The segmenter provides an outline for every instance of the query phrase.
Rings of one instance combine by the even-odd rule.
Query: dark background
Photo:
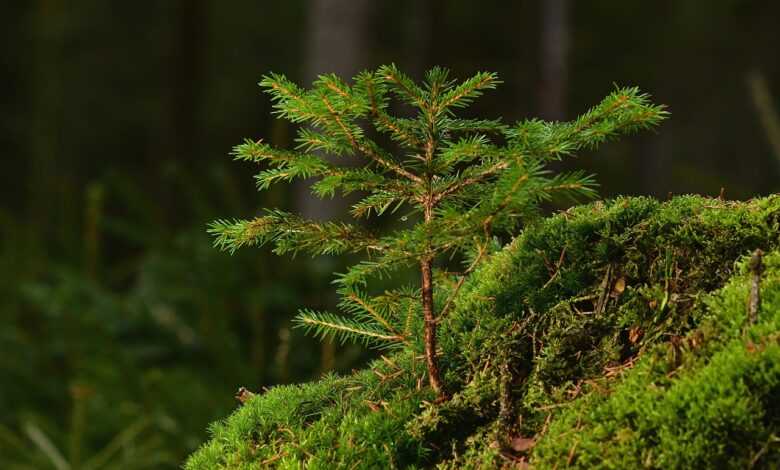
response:
[[[262,74],[275,70],[305,84],[324,71],[348,75],[392,61],[417,78],[431,65],[448,66],[458,78],[479,70],[498,71],[505,84],[476,103],[473,112],[483,117],[570,119],[596,103],[616,85],[636,85],[670,108],[671,118],[656,131],[609,144],[569,164],[597,174],[604,196],[697,193],[743,200],[780,189],[780,65],[778,61],[780,2],[769,0],[544,1],[344,0],[227,1],[183,0],[176,1],[34,0],[4,2],[0,9],[0,147],[2,151],[0,233],[0,464],[4,468],[175,468],[206,436],[207,424],[235,408],[234,390],[311,379],[328,370],[348,371],[369,357],[359,348],[321,344],[288,327],[297,307],[326,307],[335,301],[328,281],[339,261],[277,258],[263,250],[246,250],[232,257],[213,249],[204,227],[215,218],[249,217],[263,207],[281,206],[307,213],[338,215],[303,196],[302,188],[276,188],[259,195],[253,190],[253,166],[231,161],[227,153],[246,136],[289,146],[294,129],[270,116],[270,102],[255,86]]]

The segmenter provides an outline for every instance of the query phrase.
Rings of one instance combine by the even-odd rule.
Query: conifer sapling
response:
[[[266,165],[256,177],[259,190],[267,189],[271,184],[299,179],[313,180],[312,193],[321,198],[354,193],[360,196],[349,212],[358,223],[306,220],[294,214],[274,209],[252,220],[217,220],[209,226],[218,247],[232,251],[244,246],[273,244],[275,254],[308,252],[314,255],[360,253],[367,258],[337,277],[342,315],[303,309],[295,321],[319,337],[331,335],[343,341],[351,340],[378,347],[418,347],[421,339],[431,388],[442,398],[447,396],[437,360],[436,325],[449,311],[466,276],[497,246],[495,235],[513,233],[538,212],[540,203],[556,196],[572,198],[594,195],[594,179],[580,172],[552,174],[545,165],[617,136],[657,125],[667,115],[662,106],[655,106],[637,88],[619,88],[573,122],[551,122],[533,119],[507,126],[499,120],[466,119],[455,114],[500,83],[496,74],[481,72],[462,82],[450,79],[447,69],[433,67],[419,85],[392,65],[358,74],[350,84],[333,75],[321,75],[307,91],[277,73],[268,75],[259,83],[272,98],[277,116],[300,125],[294,151],[276,148],[259,140],[248,140],[234,148],[234,158]],[[409,267],[420,270],[420,285],[370,294],[368,281]],[[380,236],[358,222],[369,217],[400,213],[398,229]],[[447,261],[455,255],[465,263],[461,272],[446,271]],[[361,159],[365,165],[341,164],[346,156]],[[402,117],[391,114],[391,110],[412,111]]]

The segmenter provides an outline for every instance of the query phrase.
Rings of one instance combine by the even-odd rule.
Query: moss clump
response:
[[[742,262],[739,267],[740,274],[734,276],[722,290],[704,297],[705,312],[698,326],[673,344],[655,344],[621,380],[601,380],[601,389],[577,399],[558,415],[535,449],[532,461],[542,467],[565,464],[583,468],[605,463],[614,468],[745,468],[759,462],[765,467],[776,468],[780,463],[780,409],[775,399],[780,395],[780,252],[775,251],[765,258],[768,269],[762,280],[762,308],[756,325],[745,325],[745,302],[749,294],[750,279]]]
[[[573,466],[684,468],[698,466],[780,465],[780,407],[770,399],[780,391],[780,346],[777,341],[780,318],[780,253],[780,198],[773,197],[741,203],[682,196],[664,204],[647,198],[628,198],[579,207],[544,220],[531,227],[472,276],[462,290],[456,307],[440,328],[446,381],[455,393],[447,404],[429,405],[432,395],[423,385],[424,366],[412,352],[398,353],[348,377],[328,376],[315,383],[275,388],[253,399],[225,421],[212,426],[212,440],[188,460],[187,469],[278,467],[282,468],[389,467],[492,468],[528,462],[538,468]],[[764,301],[758,324],[744,327],[749,280],[742,259],[757,247],[769,252],[762,290]]]

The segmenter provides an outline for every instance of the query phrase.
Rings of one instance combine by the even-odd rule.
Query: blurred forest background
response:
[[[205,224],[216,218],[248,216],[267,206],[292,208],[318,217],[339,215],[305,196],[302,188],[278,188],[261,196],[253,188],[253,166],[232,161],[226,154],[246,136],[290,146],[294,129],[272,118],[270,104],[255,85],[262,74],[275,70],[305,84],[324,71],[347,75],[392,61],[418,78],[431,65],[448,66],[458,78],[480,70],[497,71],[506,83],[477,102],[474,112],[482,117],[568,119],[595,103],[617,85],[638,85],[673,113],[659,132],[611,144],[573,163],[598,176],[603,195],[697,193],[743,199],[780,190],[780,60],[780,2],[772,0],[657,0],[652,2],[548,0],[505,1],[429,0],[169,0],[163,1],[33,0],[4,2],[0,8],[0,104],[0,145],[3,160],[0,182],[0,467],[8,469],[176,468],[206,436],[207,424],[235,408],[234,391],[311,379],[328,370],[349,371],[370,356],[359,348],[324,345],[288,327],[297,307],[326,308],[335,301],[329,281],[339,261],[279,258],[263,250],[245,250],[232,257],[212,248]]]

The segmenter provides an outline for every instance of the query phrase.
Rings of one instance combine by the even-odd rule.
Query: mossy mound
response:
[[[450,316],[442,322],[440,332],[443,365],[453,398],[444,404],[430,404],[434,397],[424,385],[424,367],[419,355],[403,351],[378,360],[364,370],[345,377],[328,376],[312,384],[275,387],[251,400],[224,421],[212,426],[212,439],[188,460],[186,469],[301,468],[526,468],[602,467],[609,468],[774,468],[780,465],[780,253],[780,196],[741,203],[682,196],[664,204],[647,198],[628,198],[582,206],[539,222],[496,255],[467,281]],[[767,253],[761,287],[762,305],[757,324],[747,325],[745,310],[753,275],[747,271],[745,257],[759,247]]]

